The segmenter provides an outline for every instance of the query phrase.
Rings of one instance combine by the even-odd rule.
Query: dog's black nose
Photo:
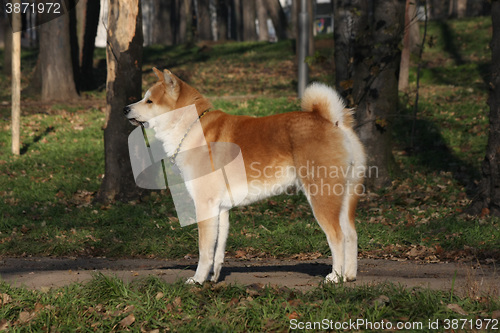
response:
[[[125,106],[123,110],[124,115],[128,115],[126,114],[130,113],[131,109],[129,106]]]

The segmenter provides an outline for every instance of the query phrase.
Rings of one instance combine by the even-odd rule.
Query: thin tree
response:
[[[485,215],[493,215],[500,216],[500,0],[492,0],[491,9],[493,32],[491,43],[492,56],[491,79],[489,86],[491,89],[488,103],[490,107],[489,119],[490,123],[488,141],[485,157],[482,164],[482,178],[479,184],[477,195],[470,208],[470,213]]]
[[[107,97],[106,119],[104,127],[105,167],[105,174],[100,190],[96,199],[102,202],[111,202],[115,200],[127,200],[139,196],[142,190],[135,185],[128,149],[128,136],[133,128],[123,115],[123,107],[141,98],[142,68],[142,46],[143,42],[140,0],[121,1],[117,0],[109,0],[109,7],[107,41]]]
[[[21,13],[12,13],[12,32],[11,36],[12,40],[11,44],[12,46],[11,68],[12,80],[12,117],[11,122],[12,128],[12,153],[16,155],[20,155],[20,122],[21,104],[20,106],[21,98]],[[17,0],[13,3],[19,3],[19,0]]]

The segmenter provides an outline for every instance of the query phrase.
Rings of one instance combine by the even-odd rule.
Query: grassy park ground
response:
[[[480,164],[484,156],[488,130],[487,80],[490,60],[491,18],[474,19],[431,23],[423,60],[415,148],[409,149],[413,106],[415,95],[416,65],[411,70],[411,92],[401,95],[400,106],[389,119],[394,129],[394,156],[400,168],[387,188],[363,196],[357,212],[360,257],[417,260],[424,262],[463,261],[494,265],[500,258],[500,220],[486,215],[471,217],[463,212],[474,196],[474,186],[480,176]],[[17,157],[10,154],[10,79],[0,75],[0,256],[85,256],[157,258],[174,259],[197,255],[197,226],[180,228],[171,199],[164,193],[154,192],[139,201],[102,206],[92,202],[104,172],[103,132],[105,93],[102,89],[82,93],[80,101],[42,104],[34,96],[23,99],[21,143],[23,153]],[[0,328],[9,326],[12,331],[95,331],[130,329],[136,331],[170,330],[175,331],[286,331],[294,321],[320,321],[326,317],[340,323],[361,317],[372,322],[422,322],[426,328],[429,320],[462,319],[474,321],[499,316],[500,302],[498,293],[459,297],[448,291],[408,290],[392,284],[360,287],[321,286],[305,293],[275,286],[203,285],[167,284],[154,277],[128,284],[112,277],[97,275],[91,282],[43,291],[14,288],[0,281]],[[292,41],[284,41],[274,44],[257,42],[147,47],[144,52],[143,90],[156,80],[150,68],[168,68],[212,99],[214,106],[230,113],[261,116],[300,109],[295,93],[296,67]],[[231,211],[231,228],[227,249],[229,257],[245,259],[260,257],[305,259],[327,257],[330,253],[324,234],[316,223],[304,195],[285,195]],[[333,44],[331,37],[315,40],[318,52],[311,66],[311,80],[334,84]],[[22,61],[23,85],[27,86],[36,58],[36,51],[25,50]],[[101,60],[105,58],[103,49],[95,53]],[[97,71],[101,81],[106,70]]]

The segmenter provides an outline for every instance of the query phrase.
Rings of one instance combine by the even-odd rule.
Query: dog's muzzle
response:
[[[143,126],[148,127],[147,124],[147,122],[143,122],[136,120],[138,119],[133,118],[129,118],[127,117],[130,123],[135,126]],[[131,106],[126,106],[123,108],[123,112],[126,117],[132,110],[130,107]]]

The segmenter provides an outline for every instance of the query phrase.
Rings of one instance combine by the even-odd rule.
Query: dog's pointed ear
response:
[[[165,69],[164,69],[162,75],[163,73],[163,81],[167,88],[167,91],[171,96],[173,98],[176,100],[178,98],[180,91],[180,86],[178,82],[178,80],[169,70]]]
[[[162,75],[163,73],[163,80],[167,85],[171,85],[173,88],[177,86],[178,85],[177,80],[175,77],[169,70],[165,69],[164,68]]]
[[[164,77],[163,73],[159,70],[157,68],[153,67],[153,70],[155,74],[159,81],[165,82],[164,81]]]

